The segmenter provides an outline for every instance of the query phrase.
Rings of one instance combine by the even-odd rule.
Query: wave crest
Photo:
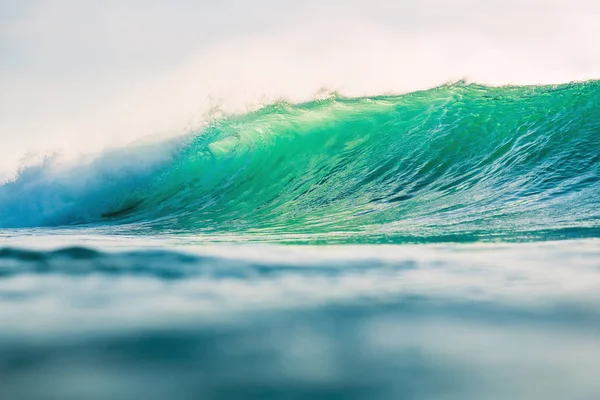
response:
[[[88,224],[96,226],[128,226],[129,230],[191,232],[279,240],[420,241],[490,239],[523,239],[552,236],[598,236],[600,216],[600,82],[590,82],[553,86],[492,88],[461,82],[411,94],[351,99],[338,97],[302,104],[273,104],[253,113],[223,119],[189,137],[151,148],[127,149],[105,155],[85,165],[57,173],[47,165],[24,171],[16,180],[0,187],[0,227]]]

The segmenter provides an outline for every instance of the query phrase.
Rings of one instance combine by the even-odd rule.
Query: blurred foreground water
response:
[[[167,245],[157,248],[152,241],[129,241],[79,237],[77,243],[95,243],[91,247],[72,247],[60,237],[24,236],[2,238],[7,246],[0,250],[0,399],[78,399],[551,399],[600,399],[600,244],[598,239],[533,243],[340,246],[224,245]]]

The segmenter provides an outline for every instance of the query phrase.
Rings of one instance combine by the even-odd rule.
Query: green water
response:
[[[600,81],[551,86],[493,88],[460,82],[406,95],[349,99],[338,96],[302,104],[274,103],[249,114],[224,116],[187,135],[160,143],[137,143],[68,165],[56,157],[22,170],[15,179],[0,186],[0,398],[25,400],[234,399],[499,399],[600,399],[600,103]]]
[[[278,103],[245,115],[222,118],[183,139],[165,145],[165,157],[154,165],[119,170],[114,164],[136,151],[144,153],[144,146],[117,151],[93,161],[85,167],[94,178],[85,185],[71,183],[69,176],[33,180],[26,173],[14,182],[0,188],[5,195],[0,210],[11,210],[0,217],[0,226],[48,226],[82,224],[107,225],[136,224],[130,228],[149,235],[161,231],[231,234],[259,240],[280,240],[318,242],[368,242],[508,240],[549,239],[598,236],[600,212],[600,82],[589,82],[554,86],[492,88],[471,84],[458,83],[404,95],[349,99],[337,97],[303,104]]]

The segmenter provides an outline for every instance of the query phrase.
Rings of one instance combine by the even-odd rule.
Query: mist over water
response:
[[[309,101],[320,93],[336,92],[349,97],[400,94],[464,79],[486,85],[554,84],[595,79],[600,75],[600,58],[595,40],[600,34],[600,6],[592,0],[558,1],[438,1],[407,2],[375,1],[275,2],[271,0],[210,2],[107,2],[91,5],[69,0],[55,2],[11,3],[1,4],[0,47],[5,55],[0,66],[0,178],[13,178],[21,165],[37,164],[43,157],[57,153],[66,158],[94,154],[152,135],[176,136],[199,128],[214,111],[242,113],[282,99],[293,103]]]

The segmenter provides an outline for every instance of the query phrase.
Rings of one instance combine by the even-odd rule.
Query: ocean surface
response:
[[[144,141],[68,163],[56,156],[22,169],[14,178],[0,185],[0,400],[153,399],[600,399],[600,81],[558,85],[487,87],[462,81],[404,95],[349,98],[334,94],[304,104],[275,103],[245,114],[215,116],[205,126],[184,136],[162,141]]]

